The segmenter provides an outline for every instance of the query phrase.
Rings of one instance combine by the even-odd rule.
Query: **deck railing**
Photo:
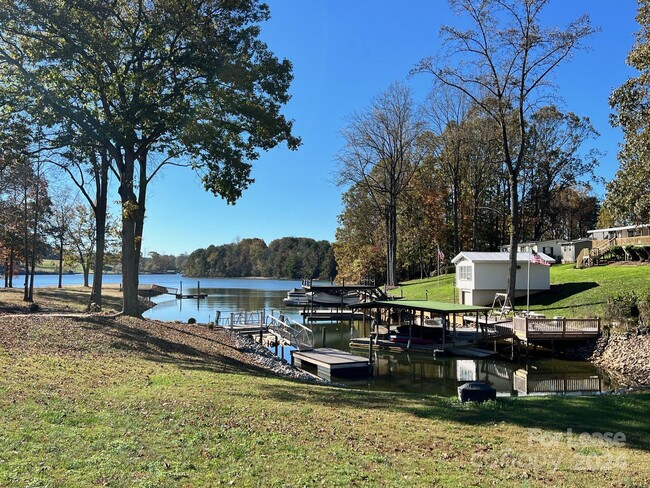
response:
[[[580,374],[567,373],[531,374],[524,370],[517,370],[514,375],[513,381],[513,385],[516,390],[526,393],[565,393],[588,392],[598,392],[602,391],[602,381],[599,376],[594,375],[584,376]]]
[[[542,339],[547,338],[551,339],[562,338],[595,337],[599,335],[601,326],[599,318],[589,319],[577,319],[557,318],[549,319],[545,318],[523,317],[513,317],[513,329],[516,334],[524,338],[538,338]]]
[[[222,315],[220,311],[217,311],[215,318],[215,325],[231,328],[240,325],[252,325],[256,324],[263,325],[264,312],[257,311],[251,312],[246,311],[238,312],[233,312]]]
[[[282,339],[286,340],[291,345],[302,351],[310,350],[314,348],[314,339],[312,330],[295,321],[281,316],[276,318],[272,315],[268,315],[266,319],[266,323],[269,331]]]

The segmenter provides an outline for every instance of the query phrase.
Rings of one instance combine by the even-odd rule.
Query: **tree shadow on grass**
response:
[[[105,336],[107,350],[122,351],[139,356],[146,360],[158,363],[169,364],[185,369],[234,374],[243,374],[270,377],[274,375],[262,368],[230,356],[239,350],[219,338],[218,334],[206,328],[202,329],[196,326],[196,331],[189,331],[179,326],[142,321],[143,327],[133,326],[103,318],[83,318],[81,328]]]
[[[530,398],[498,398],[496,402],[488,402],[484,404],[462,404],[453,398],[396,393],[338,389],[316,386],[291,388],[278,385],[263,393],[280,402],[303,403],[314,406],[325,405],[337,405],[359,409],[363,413],[382,411],[390,412],[401,411],[423,419],[453,422],[476,426],[491,426],[503,422],[528,429],[538,429],[565,435],[570,428],[574,434],[589,433],[624,433],[626,447],[650,451],[650,424],[646,421],[650,407],[650,394],[646,393],[619,395],[579,396],[553,396]]]
[[[599,286],[597,282],[575,282],[573,283],[567,283],[551,285],[550,290],[543,292],[530,295],[530,304],[533,306],[537,305],[542,306],[550,310],[554,310],[569,309],[578,307],[599,305],[605,303],[604,301],[594,301],[577,304],[573,304],[565,306],[553,306],[553,305],[574,295],[590,290]],[[515,301],[515,307],[519,309],[525,308],[527,300],[526,296],[518,297]]]

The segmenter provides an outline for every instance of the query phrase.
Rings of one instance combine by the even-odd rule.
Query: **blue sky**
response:
[[[439,29],[444,24],[458,25],[460,19],[453,14],[446,0],[267,0],[273,18],[262,26],[262,36],[278,57],[290,59],[294,67],[294,81],[291,89],[292,99],[284,110],[286,116],[295,121],[295,134],[302,138],[303,144],[296,152],[280,147],[261,155],[251,174],[256,180],[234,207],[203,191],[197,177],[188,169],[169,167],[150,184],[144,233],[143,252],[178,254],[209,246],[229,243],[239,238],[260,237],[267,241],[286,236],[308,237],[333,241],[341,206],[341,191],[333,182],[336,169],[336,155],[342,146],[340,131],[345,125],[346,117],[356,110],[363,111],[372,97],[384,91],[394,81],[404,81],[411,86],[418,101],[423,100],[430,89],[431,79],[425,75],[408,78],[409,70],[422,58],[436,53],[440,46]],[[605,153],[598,170],[600,176],[611,180],[618,167],[616,151],[622,139],[619,130],[610,127],[608,98],[612,90],[634,73],[625,64],[625,57],[634,43],[636,0],[552,0],[544,13],[549,22],[561,26],[586,12],[600,32],[586,40],[590,50],[578,52],[573,59],[556,71],[554,78],[562,109],[588,117],[601,136],[591,145]]]

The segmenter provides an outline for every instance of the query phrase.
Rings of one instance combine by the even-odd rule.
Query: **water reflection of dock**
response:
[[[518,369],[515,373],[513,380],[514,389],[521,393],[526,395],[537,394],[586,394],[601,393],[603,390],[602,380],[597,374],[587,375],[583,373],[556,373],[529,371],[525,369]]]
[[[421,384],[425,391],[437,394],[448,395],[456,393],[458,387],[467,382],[480,381],[490,385],[497,390],[499,396],[513,396],[567,394],[594,394],[609,390],[611,386],[608,381],[601,378],[593,367],[574,367],[572,363],[554,360],[551,364],[545,361],[539,362],[530,369],[518,368],[516,365],[490,359],[452,359],[446,358],[432,359],[415,354],[387,354],[375,353],[373,364],[373,376],[379,384],[387,385],[391,390],[400,388],[400,383],[406,376],[411,381]],[[558,368],[566,371],[557,372]]]

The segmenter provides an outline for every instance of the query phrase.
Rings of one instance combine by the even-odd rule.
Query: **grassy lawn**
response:
[[[66,286],[60,289],[55,287],[34,288],[34,303],[38,311],[53,312],[82,312],[86,310],[90,297],[91,288],[80,286]],[[23,301],[24,290],[20,287],[15,288],[0,288],[0,313],[24,313],[30,310],[33,304]],[[122,309],[122,294],[119,289],[119,285],[104,285],[102,289],[103,309],[107,311],[111,310],[118,311]]]
[[[551,266],[551,291],[530,296],[531,310],[543,312],[550,316],[583,317],[603,316],[608,297],[619,293],[633,291],[639,296],[647,296],[650,292],[650,265],[614,265],[582,269],[576,269],[572,264]],[[392,291],[392,295],[413,299],[424,299],[427,291],[430,300],[452,302],[455,293],[456,301],[458,296],[454,286],[455,274],[424,280],[417,280],[403,283],[401,287]],[[527,299],[523,297],[516,300],[515,305],[519,308],[525,305]]]
[[[56,259],[43,259],[35,268],[37,273],[58,274],[59,266],[59,261]],[[77,264],[71,267],[64,264],[63,268],[63,272],[66,273],[72,272],[77,273],[82,273],[83,271],[81,265]]]
[[[294,382],[274,377],[249,363],[234,349],[229,335],[203,327],[132,320],[99,318],[62,321],[54,318],[4,316],[0,326],[0,486],[367,486],[599,486],[648,486],[650,482],[650,425],[647,420],[650,395],[502,399],[480,406],[459,404],[455,399],[411,394],[369,392]],[[626,441],[616,444],[594,440],[591,433],[622,433]]]

